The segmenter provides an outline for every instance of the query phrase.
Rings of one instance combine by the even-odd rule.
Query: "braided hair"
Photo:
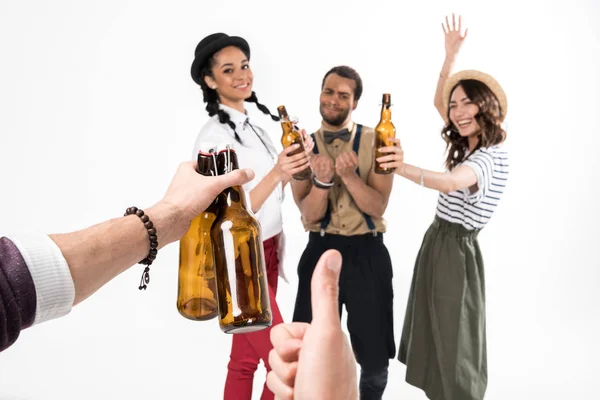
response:
[[[202,67],[199,82],[200,80],[200,86],[203,93],[203,99],[206,104],[206,110],[210,117],[217,115],[220,123],[228,125],[233,131],[235,136],[235,140],[241,144],[243,144],[239,135],[236,130],[236,126],[231,120],[230,116],[226,111],[219,108],[219,98],[216,90],[209,87],[203,78],[206,76],[214,77],[212,70],[215,62],[215,52]],[[272,120],[276,122],[280,120],[278,116],[272,114],[267,107],[259,102],[255,92],[253,91],[250,97],[244,100],[247,102],[255,103],[258,109],[265,114],[270,116]],[[244,55],[249,58],[248,54]]]

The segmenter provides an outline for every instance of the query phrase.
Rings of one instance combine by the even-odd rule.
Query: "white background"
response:
[[[504,199],[480,239],[486,263],[488,330],[489,384],[486,399],[597,399],[599,336],[598,186],[600,171],[597,159],[599,94],[600,6],[596,0],[487,2],[479,1],[375,2],[193,1],[0,1],[0,234],[32,229],[52,233],[73,231],[122,214],[127,206],[148,207],[161,198],[179,162],[189,158],[197,132],[207,119],[200,91],[188,74],[195,46],[205,35],[220,31],[245,37],[250,42],[257,97],[272,110],[283,103],[309,132],[319,127],[318,98],[322,76],[333,65],[347,64],[357,69],[364,79],[365,91],[354,120],[372,126],[378,122],[381,93],[392,92],[394,121],[408,162],[438,171],[442,169],[444,145],[439,133],[442,123],[433,106],[433,94],[444,55],[441,21],[450,12],[462,13],[470,30],[455,68],[477,68],[493,74],[503,85],[509,97],[507,146],[511,152],[511,175]],[[162,249],[152,269],[152,282],[147,292],[136,289],[143,266],[135,265],[65,317],[24,331],[15,345],[0,354],[0,399],[219,399],[222,395],[231,337],[220,332],[216,319],[202,324],[183,319],[176,311],[178,244]],[[437,194],[397,177],[386,216],[390,226],[386,239],[394,264],[395,330],[398,343],[414,260],[424,232],[433,218]],[[297,282],[295,267],[307,240],[289,191],[283,213],[288,240],[286,265],[291,284],[280,283],[278,299],[285,321],[291,318]],[[423,393],[404,382],[405,366],[392,359],[385,399],[426,399]],[[261,366],[255,380],[255,399],[259,396],[265,374]],[[277,124],[269,125],[275,142],[281,133]]]

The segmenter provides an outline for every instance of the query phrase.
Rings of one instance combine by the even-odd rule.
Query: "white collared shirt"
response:
[[[228,113],[232,122],[236,125],[236,131],[243,143],[236,141],[234,133],[230,126],[219,122],[218,115],[213,116],[202,128],[196,140],[192,157],[196,161],[201,142],[212,142],[216,144],[231,143],[236,152],[240,168],[251,168],[255,173],[255,179],[242,187],[245,191],[249,206],[251,206],[249,193],[271,170],[275,166],[278,155],[281,151],[281,144],[277,148],[266,131],[257,125],[256,119],[220,103],[220,108]],[[262,239],[266,240],[277,235],[283,231],[281,205],[283,201],[283,194],[282,185],[278,185],[264,203],[256,215],[261,225]]]

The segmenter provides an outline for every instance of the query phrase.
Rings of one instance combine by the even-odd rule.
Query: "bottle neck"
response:
[[[230,165],[229,172],[239,169],[239,165],[237,157],[237,155],[235,152],[231,152],[230,157]]]
[[[221,150],[217,156],[216,159],[218,175],[223,175],[227,173],[231,172],[239,168],[238,160],[237,159],[237,155],[233,149],[229,150]]]
[[[227,208],[248,210],[245,195],[244,189],[240,186],[233,186],[226,189],[222,193],[224,197],[224,203]]]
[[[280,118],[282,122],[285,121],[289,121],[289,117],[287,111],[284,106],[280,106],[279,108],[278,106],[278,113]]]
[[[281,120],[282,129],[284,134],[286,134],[292,132],[294,129],[293,124],[291,121],[287,120]]]
[[[216,176],[216,157],[211,156],[199,155],[198,160],[198,167],[197,172],[204,176]]]
[[[230,207],[236,209],[242,208],[247,210],[247,207],[244,189],[240,185],[227,188],[221,194],[225,207]],[[239,165],[236,152],[232,150],[233,151],[223,151],[219,153],[218,162],[219,176],[239,169]]]
[[[391,121],[391,105],[389,104],[385,104],[385,102],[382,106],[381,113],[381,122],[386,122]]]

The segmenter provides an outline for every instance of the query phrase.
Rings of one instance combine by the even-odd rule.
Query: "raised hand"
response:
[[[454,12],[452,15],[452,20],[451,24],[447,15],[445,19],[445,25],[442,21],[442,26],[445,36],[445,45],[446,57],[450,56],[453,57],[457,55],[464,40],[467,36],[468,28],[462,34],[462,19],[460,15],[458,17],[458,25],[456,19]]]

